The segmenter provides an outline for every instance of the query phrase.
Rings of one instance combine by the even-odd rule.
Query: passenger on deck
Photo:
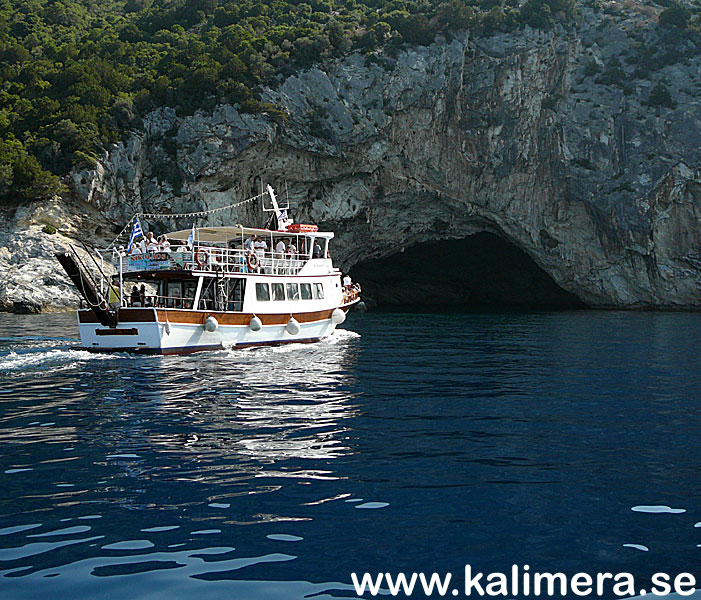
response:
[[[245,241],[244,243],[244,247],[246,251],[253,251],[254,249],[254,240],[255,242],[254,236],[249,236]]]
[[[130,294],[130,298],[131,306],[141,306],[140,296],[139,291],[136,285],[134,285],[132,289]]]
[[[312,258],[316,259],[322,257],[322,249],[319,243],[315,240],[314,242],[312,254]]]
[[[141,306],[146,306],[146,289],[144,284],[143,283],[140,287],[139,293],[140,303],[141,301]]]
[[[258,255],[259,259],[263,259],[268,248],[266,240],[262,240],[260,236],[256,236],[253,245],[256,254]]]
[[[132,255],[137,255],[142,254],[141,244],[134,243],[132,247],[130,253]]]
[[[154,236],[153,232],[149,232],[147,235],[146,244],[146,248],[147,252],[154,252],[158,251],[158,243]]]
[[[160,252],[171,252],[171,245],[169,241],[168,240],[166,235],[161,235],[158,239],[158,248]]]
[[[275,247],[276,254],[276,258],[281,259],[283,259],[285,255],[285,249],[286,249],[284,240],[280,239],[277,243]]]
[[[292,240],[289,244],[287,250],[288,258],[293,260],[297,258],[297,249]]]

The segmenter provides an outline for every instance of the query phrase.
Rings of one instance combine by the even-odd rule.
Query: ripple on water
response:
[[[35,538],[57,536],[73,535],[79,533],[84,533],[91,530],[91,527],[86,525],[79,525],[51,531],[38,534],[33,534],[26,537]]]
[[[376,509],[383,508],[389,506],[389,503],[385,502],[364,502],[366,503],[359,504],[354,507],[357,509]]]
[[[635,512],[650,513],[659,513],[678,514],[685,513],[687,509],[679,508],[672,508],[668,506],[664,505],[639,505],[631,508],[631,510]]]
[[[623,544],[622,546],[627,548],[631,548],[646,552],[650,549],[646,546],[638,544],[634,544],[628,543],[630,544]]]
[[[430,315],[369,315],[356,321],[364,336],[342,331],[322,344],[218,352],[184,357],[139,357],[82,353],[73,347],[14,340],[11,350],[0,342],[0,361],[28,361],[0,371],[0,474],[3,506],[0,534],[0,587],[8,598],[39,597],[45,593],[80,600],[96,597],[95,590],[115,598],[135,595],[263,598],[277,600],[354,595],[347,583],[349,573],[377,563],[377,555],[400,556],[413,568],[466,556],[478,548],[486,564],[514,557],[565,562],[564,567],[617,568],[622,558],[636,564],[652,557],[688,569],[698,559],[696,519],[643,515],[637,513],[692,511],[699,467],[698,453],[688,451],[698,439],[698,364],[692,351],[698,343],[698,329],[661,325],[656,315],[624,316],[639,323],[650,318],[652,327],[637,325],[621,336],[605,314],[586,315]],[[632,506],[630,500],[667,498],[672,507]],[[591,551],[612,538],[614,551],[594,556]],[[88,534],[67,527],[78,519],[94,527]],[[81,458],[69,465],[47,462],[68,455]],[[670,465],[650,475],[649,465]],[[55,488],[71,481],[75,490]],[[34,467],[32,474],[12,470]]]
[[[294,542],[302,541],[304,539],[303,537],[289,534],[270,534],[266,536],[269,539],[277,541]]]
[[[114,550],[125,551],[149,549],[155,546],[153,543],[147,540],[127,540],[109,544],[102,546],[102,550]]]
[[[29,530],[37,528],[43,526],[39,522],[34,524],[30,524],[14,526],[4,528],[0,529],[0,536],[8,535],[18,533]]]

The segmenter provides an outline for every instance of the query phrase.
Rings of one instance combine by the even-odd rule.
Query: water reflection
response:
[[[77,349],[70,330],[57,319],[44,339],[15,337],[16,323],[0,331],[0,594],[14,599],[62,592],[73,598],[186,596],[264,598],[340,597],[350,595],[349,573],[375,569],[460,571],[467,561],[488,570],[505,570],[516,562],[562,571],[676,571],[696,569],[700,527],[697,438],[701,382],[697,353],[701,316],[608,313],[506,315],[355,315],[349,324],[362,330],[362,337],[347,333],[322,344],[161,358],[87,354]]]

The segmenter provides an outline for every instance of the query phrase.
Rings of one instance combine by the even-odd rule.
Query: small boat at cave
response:
[[[145,240],[137,214],[130,222],[132,226],[128,249],[116,246],[117,240],[103,251],[85,247],[81,253],[74,249],[55,255],[89,306],[77,311],[82,346],[91,351],[126,351],[139,353],[178,354],[200,351],[297,342],[313,342],[329,336],[345,320],[347,311],[360,300],[360,286],[342,283],[340,271],[334,267],[328,249],[334,233],[318,231],[317,226],[295,224],[279,206],[272,187],[268,186],[264,193],[231,206],[269,197],[274,214],[266,228],[253,228],[240,225],[216,227],[194,227],[168,233],[160,245]],[[167,216],[180,218],[203,215],[209,211]]]

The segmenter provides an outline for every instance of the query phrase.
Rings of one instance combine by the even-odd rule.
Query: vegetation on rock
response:
[[[547,28],[572,22],[578,12],[574,0],[461,0],[59,0],[0,0],[0,198],[18,201],[42,197],[61,190],[60,177],[73,167],[92,168],[101,152],[141,124],[140,117],[159,106],[172,106],[182,115],[223,102],[237,103],[243,112],[265,112],[282,124],[288,116],[277,106],[260,102],[260,87],[318,61],[343,55],[353,50],[370,53],[382,46],[391,51],[403,44],[429,44],[437,34],[468,28],[483,32],[510,31],[523,26]],[[681,4],[670,3],[660,16],[660,24],[677,32],[696,28],[699,18]],[[616,67],[601,75],[615,81],[621,74]],[[651,97],[649,102],[666,105],[666,101]]]

